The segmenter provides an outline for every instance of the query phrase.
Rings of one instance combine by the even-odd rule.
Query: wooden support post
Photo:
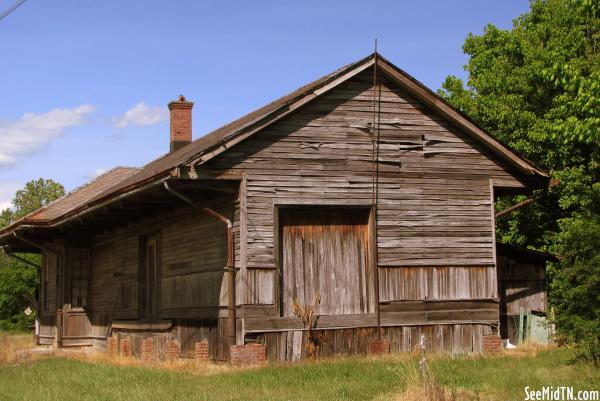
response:
[[[235,264],[233,251],[234,247],[234,236],[232,227],[228,225],[227,232],[227,268],[226,270],[228,278],[227,283],[228,285],[227,289],[228,309],[228,326],[227,330],[228,334],[228,343],[230,346],[236,344],[236,311],[235,288]]]
[[[518,339],[518,343],[520,346],[523,342],[524,340],[524,311],[523,307],[519,307],[519,320]]]
[[[56,348],[61,348],[62,346],[63,323],[63,313],[62,309],[58,308],[56,312],[56,321],[55,325],[56,327],[55,344]]]
[[[531,315],[532,317],[531,311],[529,308],[527,311],[526,318],[525,335],[525,339],[530,338],[531,336]]]

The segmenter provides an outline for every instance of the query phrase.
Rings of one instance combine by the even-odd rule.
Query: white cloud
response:
[[[1,211],[7,208],[12,208],[12,199],[14,198],[16,191],[23,188],[24,184],[17,182],[0,182],[0,211]]]
[[[40,150],[51,140],[61,136],[64,130],[69,127],[83,124],[85,116],[94,110],[93,106],[86,104],[72,109],[54,109],[46,113],[39,114],[33,113],[26,113],[18,120],[11,122],[4,122],[0,123],[0,168],[6,168],[15,165],[21,157],[32,154]]]
[[[143,102],[139,102],[116,120],[116,126],[121,128],[130,125],[146,126],[156,124],[166,120],[168,117],[168,112],[166,107],[150,107]]]
[[[86,177],[91,180],[92,179],[94,179],[103,174],[107,172],[108,170],[104,168],[98,168],[87,174],[87,176]]]

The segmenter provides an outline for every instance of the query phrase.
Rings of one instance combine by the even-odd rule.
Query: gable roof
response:
[[[144,183],[151,179],[168,174],[172,169],[185,164],[200,156],[208,154],[216,147],[230,148],[226,144],[231,140],[267,119],[276,117],[287,111],[296,103],[302,100],[307,101],[307,96],[312,100],[315,96],[315,91],[333,83],[337,84],[326,89],[329,89],[372,66],[373,54],[354,63],[345,66],[302,87],[289,94],[278,99],[232,122],[217,129],[174,152],[165,155],[151,162],[142,168],[139,173],[102,194],[98,198],[126,189],[139,183]],[[342,81],[336,82],[339,78],[346,78]]]
[[[123,171],[118,174],[119,179],[112,180],[107,178],[94,188],[69,200],[65,198],[50,209],[41,210],[0,231],[0,235],[5,233],[19,223],[54,223],[84,208],[98,204],[159,179],[164,179],[170,176],[175,168],[180,166],[201,164],[207,161],[302,106],[376,64],[378,70],[384,73],[401,86],[410,94],[453,123],[504,161],[526,176],[548,180],[548,174],[511,150],[480,128],[466,116],[421,83],[388,61],[376,52],[367,57],[339,69],[309,84],[198,139],[178,150],[158,158],[139,169],[130,168],[127,172]]]
[[[196,140],[175,152],[166,155],[153,161],[142,168],[138,173],[102,194],[98,198],[130,187],[161,175],[166,175],[171,169],[193,162],[204,163],[254,133],[277,120],[377,63],[377,68],[382,70],[411,94],[454,123],[472,137],[489,149],[503,160],[528,176],[537,176],[548,179],[548,174],[520,156],[479,127],[465,115],[417,80],[388,61],[376,52],[367,57],[339,69],[307,85]]]

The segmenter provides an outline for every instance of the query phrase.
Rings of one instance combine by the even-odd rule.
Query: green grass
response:
[[[539,389],[543,386],[573,386],[575,390],[599,390],[600,376],[600,370],[590,365],[575,361],[574,355],[570,350],[562,349],[555,349],[539,352],[536,356],[518,357],[482,358],[447,360],[438,360],[433,363],[433,371],[438,382],[445,388],[458,388],[470,390],[477,394],[495,394],[497,399],[518,400],[524,399],[524,389],[527,385],[532,389]]]
[[[307,363],[283,366],[273,365],[262,368],[216,373],[206,375],[183,371],[163,370],[151,367],[119,366],[104,362],[94,363],[55,357],[48,357],[11,366],[0,366],[0,400],[125,400],[130,401],[145,400],[278,400],[375,400],[397,399],[407,385],[418,383],[418,360],[403,357],[389,357],[377,359],[354,357],[311,364]],[[572,353],[567,350],[551,350],[541,352],[536,356],[485,358],[433,358],[429,365],[438,382],[446,388],[465,389],[474,394],[480,394],[483,401],[494,394],[494,399],[508,399],[523,400],[523,386],[540,387],[546,385],[569,385],[579,389],[596,389],[600,379],[600,370],[573,361]]]

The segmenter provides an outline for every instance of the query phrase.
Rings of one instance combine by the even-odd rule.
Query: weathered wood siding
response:
[[[381,101],[377,201],[378,208],[377,229],[381,300],[438,299],[481,299],[497,297],[495,277],[491,179],[506,186],[521,186],[514,172],[508,170],[492,154],[454,126],[448,124],[384,76],[380,76],[381,92],[376,94]],[[372,193],[372,148],[370,125],[373,118],[372,72],[365,72],[327,93],[200,167],[215,173],[245,173],[245,212],[241,217],[241,225],[246,227],[244,242],[240,245],[244,257],[239,275],[238,299],[241,304],[261,304],[276,297],[277,291],[270,283],[277,283],[277,218],[274,206],[293,205],[370,206]]]
[[[369,239],[371,268],[377,272],[379,299],[367,295],[365,305],[347,310],[332,308],[330,295],[326,295],[317,325],[324,355],[346,349],[359,351],[377,323],[374,306],[381,303],[381,324],[394,349],[410,350],[422,333],[431,338],[432,348],[456,352],[480,350],[482,336],[494,331],[499,319],[494,243],[493,186],[524,187],[518,176],[478,143],[431,111],[386,77],[379,75],[377,91],[373,91],[372,72],[365,71],[197,168],[208,177],[241,177],[239,197],[230,196],[215,200],[209,205],[235,222],[236,301],[238,305],[237,342],[243,344],[245,334],[268,343],[269,357],[287,361],[299,355],[304,336],[300,320],[289,316],[290,291],[284,289],[293,275],[282,272],[285,252],[292,251],[285,239],[285,217],[280,211],[293,206],[314,206],[371,210],[373,193],[373,97],[378,98],[378,117],[376,219],[372,211],[369,217]],[[226,258],[226,232],[222,223],[184,207],[95,237],[91,247],[90,323],[99,334],[112,318],[133,319],[139,317],[139,268],[141,237],[154,235],[160,248],[159,271],[160,318],[174,319],[181,340],[189,350],[194,339],[222,339],[211,345],[211,354],[226,358],[224,313],[226,304],[223,274]],[[348,285],[348,299],[360,298],[363,287]],[[335,275],[325,278],[320,288],[335,288]],[[288,258],[292,266],[300,262]]]
[[[40,306],[42,314],[54,314],[57,308],[56,297],[57,299],[57,264],[58,260],[56,255],[50,252],[42,251],[42,268],[40,280],[41,289],[40,294]]]
[[[425,335],[425,345],[430,352],[445,352],[454,354],[476,352],[482,352],[482,336],[491,334],[491,329],[488,325],[478,324],[448,324],[442,325],[391,327],[381,329],[381,337],[389,339],[391,352],[412,352],[418,350],[421,336]],[[322,357],[347,354],[368,354],[368,340],[378,338],[377,328],[362,328],[319,330],[314,333],[314,340],[317,346],[317,356]],[[257,339],[267,345],[267,359],[274,362],[285,361],[296,361],[306,357],[306,344],[308,339],[306,331],[287,331],[283,332],[268,333],[259,335]]]
[[[118,311],[117,316],[137,318],[138,299],[139,247],[141,235],[156,235],[158,239],[160,278],[159,282],[160,306],[160,316],[164,318],[202,318],[207,317],[205,308],[217,308],[220,303],[223,272],[226,262],[226,232],[224,223],[183,206],[179,211],[162,215],[156,218],[147,220],[127,228],[106,233],[96,239],[92,252],[92,304],[94,312],[105,312]],[[234,203],[232,198],[213,205],[220,212],[234,218]]]
[[[463,267],[456,266],[446,267],[419,267],[379,268],[380,284],[380,298],[381,302],[409,300],[442,300],[465,299],[487,299],[497,297],[497,285],[496,272],[494,266],[475,266]]]
[[[519,261],[509,257],[503,256],[499,256],[498,261],[498,275],[500,290],[501,290],[500,297],[505,309],[504,313],[511,315],[518,315],[520,306],[526,311],[531,310],[545,312],[547,311],[546,270],[544,262],[536,263]]]
[[[60,305],[63,309],[63,345],[90,345],[92,339],[102,339],[106,335],[109,324],[116,319],[139,319],[140,244],[145,236],[154,234],[157,238],[160,250],[158,264],[160,275],[157,286],[160,306],[159,317],[183,322],[184,339],[194,336],[193,328],[203,335],[209,331],[213,337],[224,330],[218,322],[219,310],[226,306],[223,279],[223,273],[226,263],[226,229],[222,222],[183,205],[175,211],[161,214],[124,227],[105,232],[94,237],[89,248],[66,248],[67,275],[64,279],[66,295]],[[44,272],[48,279],[47,293],[49,307],[43,314],[41,333],[48,343],[55,334],[55,318],[57,306],[56,269],[57,258],[52,254],[44,254]],[[89,277],[89,298],[84,308],[69,309],[72,270],[84,263],[82,254],[88,255],[91,266]],[[216,210],[234,220],[236,204],[234,196],[227,196],[207,203]],[[222,359],[225,351],[218,340],[211,352]],[[235,227],[239,232],[239,223],[235,222]],[[198,326],[198,322],[208,322],[204,325]],[[188,339],[185,344],[189,348]]]
[[[65,270],[61,267],[65,265],[66,253],[66,248],[63,240],[56,240],[42,244],[46,249],[41,252],[42,260],[40,276],[40,310],[38,343],[43,344],[54,344],[57,332],[56,323],[57,310],[64,307],[64,292],[66,289]],[[44,307],[44,300],[46,300],[46,307]],[[50,253],[46,250],[53,250]],[[43,284],[46,280],[47,285]]]
[[[166,223],[160,232],[162,257],[161,300],[161,312],[164,316],[185,317],[202,317],[190,309],[208,307],[215,307],[221,304],[225,305],[225,294],[222,290],[223,274],[226,263],[226,232],[225,225],[214,218],[203,215],[197,211],[193,211],[191,216],[181,219],[175,223]],[[224,203],[218,207],[218,211],[228,216],[233,221],[234,206],[231,200],[229,204]]]
[[[139,241],[136,236],[127,236],[124,232],[107,234],[105,241],[97,241],[92,248],[91,290],[90,299],[91,309],[96,314],[106,314],[121,318],[137,318],[138,314],[138,271],[139,267],[138,254],[138,245]]]
[[[39,315],[38,320],[39,324],[38,335],[38,344],[52,344],[55,334],[55,326],[56,304],[51,300],[55,300],[56,280],[55,276],[56,272],[56,259],[54,255],[44,250],[41,254],[41,261],[40,284]]]
[[[505,254],[499,251],[498,260],[498,280],[500,304],[500,332],[503,338],[510,338],[511,341],[516,342],[518,337],[519,317],[521,307],[526,314],[529,310],[543,313],[547,312],[546,260],[533,260],[525,255],[521,257]]]

